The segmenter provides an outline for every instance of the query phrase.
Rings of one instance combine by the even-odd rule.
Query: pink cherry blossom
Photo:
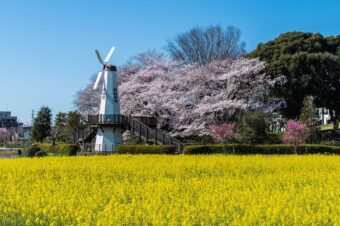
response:
[[[147,60],[145,65],[130,65],[118,70],[119,92],[121,107],[121,113],[127,115],[157,117],[159,128],[166,128],[173,136],[206,135],[212,135],[211,125],[229,118],[237,118],[244,110],[260,108],[265,111],[272,111],[281,105],[281,100],[269,98],[269,89],[276,84],[276,80],[272,79],[264,74],[265,63],[257,59],[251,59],[241,58],[234,60],[214,61],[206,65],[180,65],[175,62],[166,60],[161,57],[156,60]],[[92,90],[92,85],[90,84],[85,90],[81,90],[76,96],[76,105],[81,112],[88,112],[95,113],[98,106],[100,94],[98,90]]]
[[[308,136],[308,129],[306,125],[299,121],[295,120],[289,120],[287,123],[286,127],[286,131],[285,131],[283,136],[282,139],[284,143],[292,144],[297,145],[304,143]]]
[[[221,141],[225,140],[231,140],[235,138],[235,131],[236,127],[235,123],[225,123],[223,124],[219,124],[213,125],[210,127],[213,131],[217,140]]]

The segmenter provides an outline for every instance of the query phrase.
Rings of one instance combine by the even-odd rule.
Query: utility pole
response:
[[[35,113],[33,108],[31,115],[31,123],[33,126],[34,120],[35,117],[34,116]]]

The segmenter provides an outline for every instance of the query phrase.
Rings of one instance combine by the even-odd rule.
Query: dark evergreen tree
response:
[[[37,116],[34,121],[32,131],[32,137],[35,141],[39,142],[43,142],[49,135],[50,137],[51,129],[51,122],[52,116],[50,107],[44,106],[42,107],[41,107],[37,114]]]
[[[299,120],[306,125],[307,125],[309,132],[309,136],[307,140],[310,143],[317,143],[318,139],[318,129],[319,131],[318,124],[319,124],[318,119],[317,109],[313,103],[313,101],[311,97],[305,97],[303,102],[303,106],[301,110],[301,114],[300,115]]]
[[[55,144],[56,141],[65,142],[66,142],[67,134],[66,135],[67,121],[67,114],[62,112],[59,112],[56,116],[54,122],[54,126],[51,131],[51,136],[53,144]]]
[[[273,90],[273,95],[284,98],[287,105],[283,107],[282,112],[287,118],[296,118],[300,115],[303,101],[306,96],[313,96],[314,103],[319,107],[327,107],[332,113],[332,119],[335,124],[340,115],[340,36],[332,37],[324,37],[319,34],[299,32],[289,32],[283,34],[271,41],[264,44],[260,44],[252,53],[248,54],[248,57],[257,57],[267,62],[266,73],[271,76],[275,77],[283,75],[287,76],[287,83],[277,86]]]
[[[79,112],[75,111],[69,111],[66,117],[67,126],[66,127],[66,134],[68,135],[69,141],[70,142],[74,142],[73,138],[75,134],[81,125],[81,115]]]
[[[236,138],[239,142],[249,144],[257,144],[261,143],[266,139],[267,135],[267,127],[264,116],[263,112],[259,111],[254,111],[256,112],[247,112],[243,114],[237,124],[236,134]]]

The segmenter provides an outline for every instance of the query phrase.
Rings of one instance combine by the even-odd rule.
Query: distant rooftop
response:
[[[0,111],[0,127],[4,128],[8,128],[13,127],[22,126],[22,123],[19,123],[17,118],[16,116],[12,116],[10,111]]]
[[[0,118],[9,117],[11,117],[11,112],[9,111],[0,111]]]

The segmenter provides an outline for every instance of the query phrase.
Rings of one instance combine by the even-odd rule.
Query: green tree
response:
[[[284,85],[276,86],[273,90],[273,95],[282,97],[286,100],[286,105],[282,110],[283,115],[289,118],[295,118],[299,117],[305,96],[313,96],[314,103],[319,107],[325,107],[329,109],[334,113],[332,118],[334,123],[339,118],[340,110],[340,36],[332,37],[324,37],[320,34],[297,32],[287,32],[274,39],[264,44],[260,44],[252,53],[248,54],[248,57],[257,57],[267,62],[266,73],[271,76],[276,77],[283,75],[287,76],[287,81]]]
[[[318,139],[318,118],[317,109],[313,103],[312,98],[310,97],[305,97],[303,102],[303,106],[301,110],[301,113],[298,119],[308,127],[309,135],[307,141],[310,143],[316,143]]]
[[[256,144],[261,143],[266,139],[267,135],[267,124],[266,124],[263,112],[259,111],[254,111],[256,112],[247,112],[243,114],[237,124],[237,127],[236,132],[237,130],[236,138],[239,142],[249,144]]]
[[[73,137],[74,139],[74,135],[77,131],[81,125],[81,118],[82,118],[80,113],[76,111],[72,111],[68,112],[66,119],[67,124],[66,129],[66,133],[69,138],[69,142],[74,142]]]
[[[52,116],[50,107],[44,106],[42,107],[41,107],[37,114],[37,116],[34,121],[32,131],[32,137],[35,141],[39,142],[43,142],[49,135],[50,137],[51,129],[51,122]]]
[[[55,116],[55,120],[54,126],[51,131],[51,136],[52,142],[54,145],[56,141],[65,142],[66,142],[66,138],[67,136],[66,132],[67,124],[67,114],[62,112],[60,112]]]

